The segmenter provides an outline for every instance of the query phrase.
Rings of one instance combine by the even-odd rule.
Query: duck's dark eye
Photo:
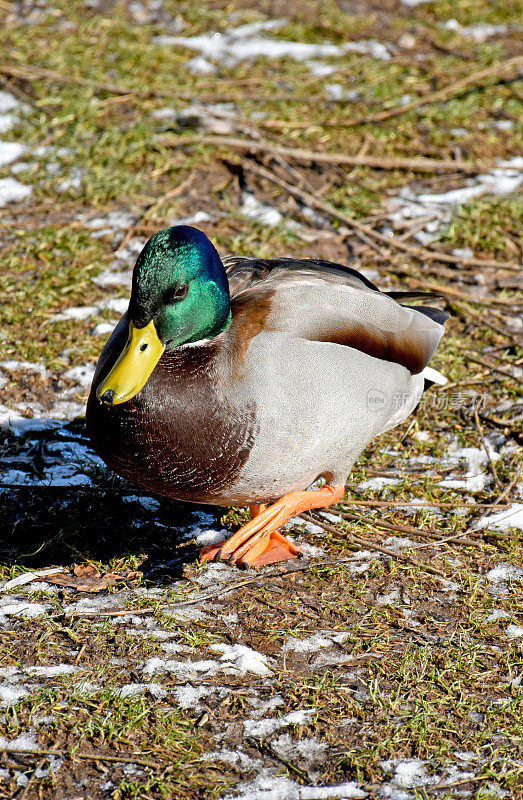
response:
[[[176,302],[182,300],[187,296],[188,290],[188,284],[184,283],[168,291],[166,298],[167,303],[171,303]]]

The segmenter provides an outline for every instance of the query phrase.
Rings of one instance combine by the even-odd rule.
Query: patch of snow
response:
[[[304,725],[309,723],[314,717],[317,712],[315,708],[310,709],[298,710],[276,718],[249,719],[245,719],[243,723],[244,732],[245,736],[251,736],[255,738],[265,738],[280,729],[292,725]]]
[[[231,532],[226,530],[204,529],[197,527],[191,531],[191,535],[194,536],[195,543],[199,548],[218,543],[219,541],[230,538]]]
[[[24,668],[27,673],[31,675],[43,677],[55,677],[61,675],[73,674],[79,671],[81,667],[67,664],[58,664],[60,665],[48,666],[30,666]]]
[[[508,161],[498,162],[498,166],[489,173],[479,175],[469,180],[463,188],[441,193],[424,193],[417,194],[409,187],[402,188],[397,196],[389,199],[386,203],[389,222],[404,225],[406,220],[425,219],[425,226],[414,234],[414,238],[424,244],[436,239],[442,226],[450,223],[455,209],[458,205],[485,194],[508,194],[516,191],[523,181],[521,170],[523,163],[523,157],[515,157]]]
[[[230,66],[242,61],[253,61],[260,57],[270,59],[292,58],[297,61],[307,61],[310,67],[310,60],[316,58],[340,56],[348,52],[364,53],[383,60],[389,60],[391,56],[387,48],[381,43],[375,40],[365,40],[337,45],[330,43],[315,44],[269,38],[260,35],[261,31],[273,30],[282,26],[286,20],[272,20],[228,29],[224,33],[214,32],[188,37],[164,36],[155,36],[152,41],[161,46],[177,46],[186,47],[200,53],[206,63],[217,61]]]
[[[211,646],[211,650],[221,653],[220,662],[229,673],[245,675],[249,672],[266,677],[272,673],[268,666],[268,658],[254,650],[246,646],[238,644],[232,645],[224,643],[220,643]]]
[[[6,596],[0,603],[0,616],[9,617],[20,617],[30,619],[36,618],[45,615],[48,607],[38,603],[33,603],[22,601],[10,596]]]
[[[84,416],[85,412],[85,404],[73,401],[59,400],[53,404],[50,410],[50,416],[54,418],[51,422],[58,420],[69,419],[69,420]]]
[[[510,613],[502,609],[493,609],[485,620],[487,622],[495,622],[501,619],[506,619],[511,617]]]
[[[110,298],[108,301],[104,301],[99,304],[101,308],[106,308],[110,310],[116,311],[118,313],[123,315],[127,310],[130,301],[126,298]]]
[[[390,536],[382,542],[383,546],[394,552],[399,554],[404,549],[416,546],[415,542],[406,537]]]
[[[516,565],[513,565],[506,562],[502,562],[496,567],[490,570],[486,575],[488,581],[494,583],[506,583],[512,581],[523,582],[523,568]]]
[[[399,588],[395,587],[391,589],[391,591],[385,594],[377,595],[375,600],[378,605],[393,605],[400,601],[401,597]]]
[[[84,225],[95,230],[110,229],[111,232],[124,230],[132,227],[137,220],[137,216],[131,212],[119,211],[110,211],[107,215],[93,218],[84,221]]]
[[[444,463],[450,466],[458,466],[460,460],[464,459],[466,463],[466,473],[464,478],[454,478],[450,477],[445,479],[440,482],[441,486],[448,488],[464,489],[470,492],[477,492],[483,490],[487,484],[491,479],[490,475],[484,472],[484,468],[488,462],[488,458],[484,449],[471,447],[459,448],[454,441],[449,447]],[[487,439],[486,442],[492,462],[498,460],[500,456],[494,449]]]
[[[249,701],[254,707],[253,715],[257,718],[264,716],[269,712],[285,704],[284,699],[281,694],[276,694],[265,701],[259,701],[258,696],[256,695],[250,697]]]
[[[14,705],[21,699],[29,694],[29,692],[24,686],[15,686],[11,684],[2,684],[0,687],[0,705],[3,707]]]
[[[324,786],[303,786],[288,778],[273,775],[271,770],[264,768],[253,782],[240,784],[235,787],[234,794],[227,794],[223,800],[361,800],[367,796],[366,792],[361,789],[357,783],[351,781],[343,784]]]
[[[484,43],[487,39],[497,35],[501,35],[508,32],[508,27],[502,24],[498,25],[486,24],[482,23],[468,26],[461,26],[456,19],[452,18],[443,23],[442,26],[444,29],[453,31],[461,36],[471,38],[478,43]]]
[[[511,130],[514,128],[514,124],[512,120],[497,120],[494,124],[496,129],[503,131]]]
[[[474,528],[479,530],[487,527],[499,530],[506,530],[507,528],[514,527],[523,530],[523,503],[514,503],[509,507],[497,513],[484,515],[475,523]]]
[[[251,192],[242,191],[242,201],[238,211],[245,217],[253,220],[261,224],[267,225],[271,227],[279,224],[283,218],[282,214],[274,207],[259,201]]]
[[[373,477],[363,482],[358,484],[356,488],[362,490],[366,490],[379,491],[388,486],[398,485],[402,480],[398,478],[384,477]]]
[[[180,218],[176,218],[170,221],[170,225],[196,225],[200,223],[212,221],[212,217],[207,213],[203,211],[198,211],[191,215],[186,217]]]
[[[202,660],[193,662],[189,661],[180,661],[168,660],[157,657],[152,657],[145,662],[142,672],[147,675],[151,675],[168,672],[181,680],[187,681],[195,678],[201,675],[213,676],[220,670],[220,666],[216,660]]]
[[[260,764],[246,754],[239,750],[231,751],[233,750],[224,749],[220,751],[214,751],[204,754],[202,758],[205,760],[214,761],[220,761],[235,767],[243,772],[253,771],[254,770],[259,769]]]
[[[38,373],[43,378],[47,377],[47,370],[44,364],[24,361],[12,360],[6,360],[1,362],[0,363],[1,368],[11,371],[16,371],[23,370]]]
[[[282,648],[282,652],[314,653],[323,648],[327,648],[344,642],[349,636],[349,632],[341,632],[337,633],[333,632],[322,631],[304,639],[300,639],[293,636],[288,636]]]
[[[19,121],[19,117],[14,114],[0,114],[0,134],[6,133],[14,127]]]
[[[116,690],[117,695],[123,698],[137,696],[149,691],[155,699],[162,699],[167,695],[167,691],[158,683],[150,682],[152,683],[134,683],[128,684]]]
[[[452,250],[452,254],[465,260],[473,257],[475,252],[470,248],[456,248]]]
[[[326,77],[331,75],[335,73],[338,69],[335,65],[320,61],[312,59],[305,62],[311,73],[313,75],[317,77]]]
[[[184,685],[186,686],[176,687],[174,694],[181,709],[188,709],[190,708],[198,711],[202,708],[200,702],[201,698],[213,692],[213,688],[201,686],[195,687],[191,685]]]
[[[0,208],[12,203],[19,202],[26,199],[31,195],[33,190],[31,186],[27,186],[12,177],[7,177],[9,178],[0,179]]]
[[[216,74],[217,70],[216,66],[202,56],[197,56],[187,62],[186,66],[193,75],[201,75]]]
[[[434,2],[434,0],[401,0],[402,4],[407,7],[410,8],[414,8],[418,6],[419,5],[431,2]]]
[[[97,313],[99,310],[98,306],[94,305],[92,306],[86,306],[72,307],[68,308],[63,311],[56,314],[51,318],[54,321],[68,319],[84,320]]]
[[[117,286],[123,286],[127,288],[131,288],[132,282],[132,270],[127,270],[113,271],[108,269],[91,279],[96,285],[103,287],[116,285]]]
[[[22,156],[26,149],[24,146],[16,142],[5,142],[0,140],[0,168],[17,160]]]
[[[439,782],[439,776],[429,776],[424,765],[428,762],[417,759],[413,759],[399,760],[396,759],[383,762],[380,765],[387,773],[394,769],[393,783],[402,788],[410,789],[434,784]]]
[[[78,472],[78,468],[74,465],[58,465],[44,469],[42,480],[38,482],[46,485],[59,486],[77,486],[92,485],[91,479],[86,475]]]
[[[323,549],[310,544],[310,543],[302,541],[301,542],[301,538],[298,543],[301,551],[303,555],[312,558],[317,558],[323,556],[325,553]],[[308,524],[312,527],[317,527],[310,523],[305,523]],[[304,529],[308,532],[311,532],[306,528]]]
[[[38,750],[39,746],[34,733],[35,732],[29,731],[21,734],[14,739],[10,740],[5,739],[3,736],[0,736],[0,750],[5,750],[9,752],[31,751]]]
[[[355,42],[342,45],[344,52],[354,52],[362,54],[367,54],[376,59],[388,61],[392,57],[386,46],[382,42],[372,39]]]
[[[76,383],[85,388],[89,388],[93,379],[95,371],[95,367],[91,364],[87,364],[82,366],[78,366],[70,369],[63,373],[62,377],[72,380]]]
[[[110,334],[114,329],[116,322],[113,324],[104,322],[98,324],[92,329],[90,333],[95,336],[106,335]]]
[[[36,416],[32,418],[23,417],[18,411],[0,405],[0,428],[8,428],[16,435],[21,435],[28,432],[35,431],[53,430],[60,426],[60,422],[55,419],[41,418]]]
[[[123,502],[136,502],[138,503],[149,512],[155,512],[159,510],[160,506],[160,502],[153,498],[135,495],[130,495],[122,497]]]
[[[4,91],[0,91],[0,113],[2,114],[19,109],[22,105],[19,99],[13,94],[9,92]]]
[[[95,695],[101,691],[102,691],[102,687],[100,685],[87,681],[83,681],[75,686],[75,692],[80,695],[88,695],[86,696]]]
[[[78,167],[73,167],[69,178],[62,181],[58,184],[57,189],[59,192],[64,193],[71,190],[75,191],[79,191],[82,186],[83,177],[86,171]]]
[[[309,765],[324,761],[328,745],[320,741],[315,737],[309,737],[298,739],[291,737],[289,733],[283,733],[271,742],[271,748],[277,755],[286,760],[295,763],[297,759],[300,762],[304,762]],[[317,778],[320,772],[313,776]]]
[[[516,625],[511,623],[506,630],[506,634],[508,638],[519,638],[523,637],[523,626]]]

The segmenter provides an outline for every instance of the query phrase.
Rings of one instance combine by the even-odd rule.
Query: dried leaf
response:
[[[96,576],[77,577],[68,573],[59,573],[49,578],[47,582],[57,585],[75,589],[80,592],[99,592],[107,589],[110,585],[104,577]]]
[[[103,591],[126,581],[135,580],[143,574],[137,571],[130,571],[127,576],[109,572],[102,576],[99,570],[91,565],[87,564],[85,565],[74,565],[73,570],[73,574],[66,572],[61,572],[54,575],[50,575],[46,577],[46,581],[53,584],[74,589],[79,592],[90,592],[94,593]]]
[[[94,566],[90,564],[75,564],[73,567],[73,571],[75,576],[81,578],[95,578],[100,577],[100,571]]]

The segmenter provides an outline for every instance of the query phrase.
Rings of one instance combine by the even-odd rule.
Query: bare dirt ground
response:
[[[0,604],[0,797],[43,800],[225,797],[229,800],[299,800],[523,797],[523,501],[521,473],[521,336],[522,30],[519,4],[462,0],[226,2],[0,0]],[[305,558],[255,573],[197,563],[198,548],[237,528],[247,511],[191,506],[148,495],[111,475],[89,447],[83,420],[84,405],[97,356],[128,301],[132,264],[149,235],[181,220],[205,230],[222,253],[348,260],[382,287],[442,290],[451,316],[434,365],[449,381],[428,391],[412,419],[369,446],[352,471],[345,500],[332,510],[301,516],[288,525]]]

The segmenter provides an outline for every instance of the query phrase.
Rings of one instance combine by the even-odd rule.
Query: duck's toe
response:
[[[256,568],[271,564],[282,562],[295,557],[301,557],[302,553],[296,545],[278,532],[277,530],[266,534],[249,548],[244,553],[240,558],[234,558],[234,553],[231,561],[240,568]]]

